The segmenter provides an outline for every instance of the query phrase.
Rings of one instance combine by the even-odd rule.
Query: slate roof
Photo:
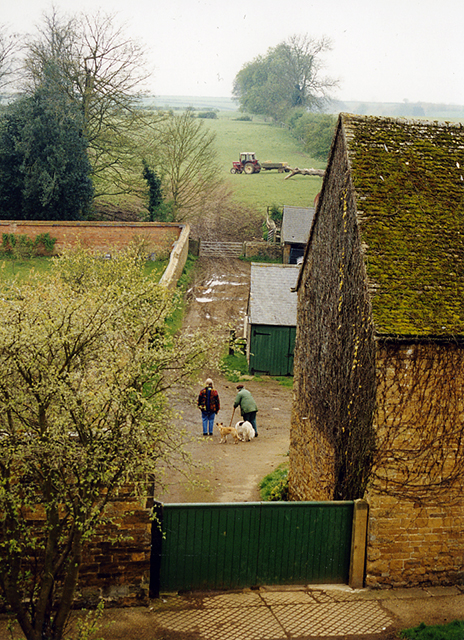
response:
[[[299,271],[299,266],[295,265],[252,263],[251,268],[250,293],[248,311],[251,325],[296,326],[297,318],[297,293],[290,290],[295,287]]]
[[[427,336],[464,335],[464,128],[462,124],[442,123],[341,114],[340,118],[351,167],[351,177],[356,195],[357,215],[372,298],[374,324],[378,334]]]
[[[305,244],[307,243],[315,210],[314,208],[304,208],[284,205],[283,214],[281,234],[281,242],[288,244]]]

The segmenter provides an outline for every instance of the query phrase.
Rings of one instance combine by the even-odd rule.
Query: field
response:
[[[204,119],[205,125],[216,133],[216,143],[220,168],[220,175],[234,191],[234,198],[260,211],[265,214],[267,206],[275,204],[308,207],[313,205],[314,198],[321,188],[322,179],[318,177],[297,175],[285,181],[286,174],[281,174],[276,171],[262,171],[258,174],[230,174],[233,160],[237,160],[241,151],[254,151],[259,161],[288,162],[291,167],[308,168],[324,168],[325,164],[313,159],[300,150],[298,143],[291,135],[287,129],[274,126],[255,117],[250,122],[237,120],[238,112],[220,112],[218,119]]]

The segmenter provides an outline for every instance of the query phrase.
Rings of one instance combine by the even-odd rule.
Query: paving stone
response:
[[[376,634],[386,630],[393,624],[392,619],[377,603],[373,602],[358,602],[304,605],[284,606],[276,606],[271,608],[287,634],[291,637],[318,636],[332,636]]]
[[[456,586],[448,586],[450,587],[442,586],[438,586],[434,587],[428,587],[424,590],[432,596],[446,596],[461,595],[462,593],[460,589]]]

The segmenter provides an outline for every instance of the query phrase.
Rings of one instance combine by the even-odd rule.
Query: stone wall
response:
[[[366,586],[375,587],[407,587],[423,585],[441,585],[462,584],[464,576],[463,558],[464,552],[464,543],[462,533],[464,526],[464,501],[461,497],[453,504],[451,500],[446,504],[433,504],[426,506],[370,491],[367,496],[369,507],[369,519],[366,576]]]
[[[169,263],[160,280],[160,284],[171,288],[175,287],[182,273],[188,257],[189,249],[189,238],[190,228],[188,224],[184,224],[178,239],[175,243],[170,255]]]
[[[281,260],[282,258],[283,248],[281,244],[277,243],[270,243],[263,241],[250,241],[245,243],[245,257],[250,258],[257,256]]]
[[[105,514],[112,519],[111,523],[103,525],[85,548],[80,572],[76,602],[81,605],[95,605],[101,597],[109,605],[125,606],[146,603],[149,595],[151,536],[150,510],[121,489],[119,494],[106,509]]]
[[[308,501],[324,501],[333,499],[334,473],[334,457],[332,448],[325,438],[322,432],[311,427],[306,416],[301,416],[293,409],[292,414],[290,437],[289,480],[289,494],[291,500]],[[294,392],[296,399],[298,393],[294,382]]]
[[[348,163],[342,138],[338,137],[332,151],[332,160],[325,177],[321,199],[311,228],[308,249],[298,280],[297,326],[294,356],[294,397],[291,430],[289,491],[292,499],[350,500],[363,498],[368,470],[368,456],[374,440],[372,418],[375,401],[375,347],[370,319],[370,305],[352,186],[348,178]]]
[[[90,247],[100,251],[109,252],[128,246],[135,239],[143,238],[148,253],[153,253],[157,256],[169,256],[174,242],[178,240],[184,226],[172,223],[140,222],[74,222],[28,221],[5,221],[0,221],[0,235],[5,233],[19,235],[25,235],[32,239],[38,235],[48,232],[52,238],[57,238],[54,251],[58,254],[65,248],[79,243],[86,247]]]
[[[380,588],[456,584],[464,581],[464,501],[462,485],[464,445],[460,442],[464,424],[464,346],[454,343],[415,345],[387,342],[377,346],[377,410],[374,423],[378,448],[370,481],[365,496],[369,506],[366,570],[365,586]],[[291,500],[330,500],[333,483],[333,450],[320,431],[312,427],[311,422],[294,409],[292,417],[290,467],[289,481]],[[300,405],[301,379],[295,387],[295,406]]]
[[[464,574],[464,502],[461,482],[464,450],[461,440],[464,423],[464,348],[457,341],[416,344],[380,344],[377,351],[377,411],[375,423],[378,451],[366,497],[370,506],[366,583],[370,586],[404,586],[438,584],[454,584],[462,581]]]

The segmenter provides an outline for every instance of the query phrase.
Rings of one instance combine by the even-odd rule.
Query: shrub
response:
[[[288,121],[290,128],[294,136],[303,142],[304,151],[313,157],[322,160],[327,160],[335,130],[336,122],[336,116],[329,114],[307,113],[301,114],[297,112],[293,120]]]
[[[285,462],[278,467],[272,472],[263,478],[259,485],[261,497],[263,501],[288,501],[288,463]]]
[[[217,113],[216,111],[206,111],[204,112],[200,112],[197,117],[199,118],[208,119],[216,119],[218,118]]]
[[[2,251],[17,258],[29,258],[33,256],[44,255],[52,255],[57,239],[50,236],[48,232],[37,235],[34,240],[23,234],[19,235],[4,233],[2,235]]]

